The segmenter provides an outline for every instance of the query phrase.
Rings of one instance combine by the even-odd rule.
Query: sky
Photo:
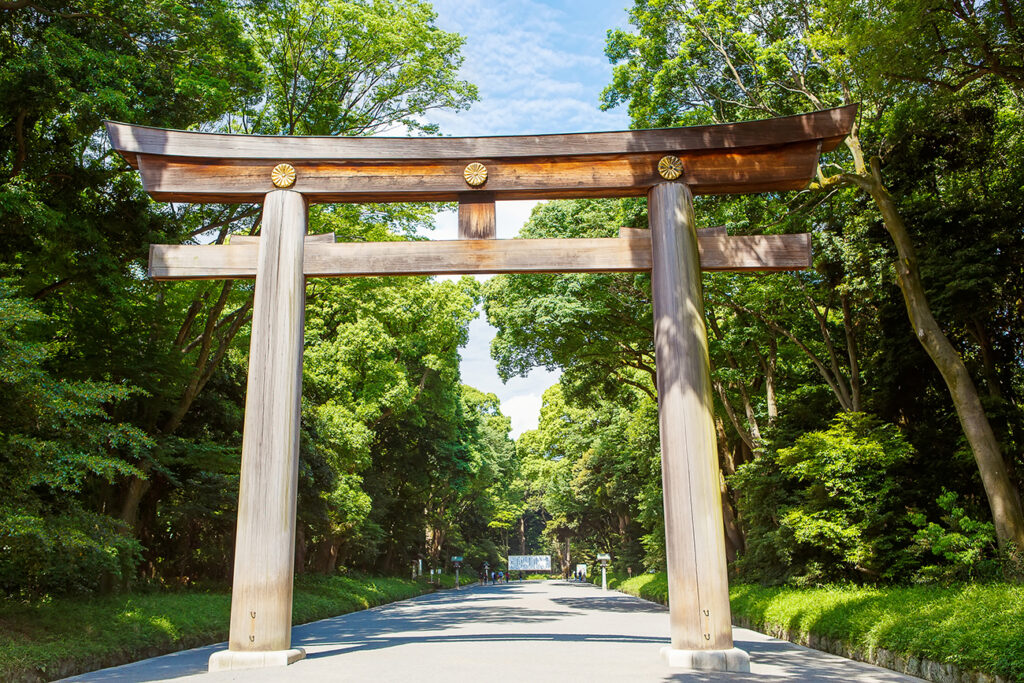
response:
[[[432,112],[428,118],[439,125],[443,135],[464,136],[578,132],[628,129],[628,117],[622,109],[604,112],[599,109],[599,95],[611,78],[611,66],[603,52],[607,30],[628,25],[629,0],[603,0],[534,2],[529,0],[434,0],[438,27],[464,36],[462,77],[479,88],[479,100],[466,112]],[[498,396],[504,413],[512,419],[512,437],[537,426],[543,392],[558,380],[558,373],[535,368],[526,378],[514,378],[503,385],[490,356],[490,345],[496,331],[487,324],[483,312],[471,325],[468,346],[462,350],[462,382]],[[497,238],[514,238],[537,202],[511,201],[496,203]],[[455,239],[457,234],[456,213],[442,214],[430,239]]]

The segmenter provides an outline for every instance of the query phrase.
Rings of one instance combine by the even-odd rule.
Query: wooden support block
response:
[[[458,214],[458,236],[460,240],[477,239],[494,239],[496,235],[496,222],[494,197],[492,193],[486,192],[479,192],[460,196]]]
[[[637,228],[619,227],[619,238],[634,238],[650,240],[650,229]],[[705,236],[720,236],[724,237],[728,235],[725,226],[715,226],[697,229],[698,237]]]
[[[231,245],[259,245],[260,235],[231,235],[227,243]],[[304,239],[306,244],[313,243],[335,243],[335,233],[326,233],[310,235],[306,235]]]
[[[547,272],[622,272],[650,270],[652,262],[650,230],[637,230],[646,234],[621,238],[435,241],[367,243],[306,243],[303,269],[306,276],[419,275]],[[700,235],[698,241],[702,269],[712,271],[777,271],[806,269],[812,264],[810,234],[742,236]],[[159,280],[251,278],[255,276],[257,244],[236,245],[151,245],[149,275]]]

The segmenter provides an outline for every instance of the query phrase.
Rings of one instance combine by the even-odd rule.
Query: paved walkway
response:
[[[294,628],[293,646],[305,648],[308,657],[290,667],[205,674],[208,656],[225,644],[191,650],[87,674],[66,680],[132,682],[167,680],[202,683],[282,681],[394,681],[404,683],[469,681],[526,683],[684,681],[888,682],[921,680],[787,643],[744,629],[735,629],[735,644],[751,654],[752,674],[711,674],[675,672],[660,661],[659,649],[668,643],[668,614],[662,606],[611,591],[605,592],[591,585],[551,581],[467,588],[459,591],[445,591]]]

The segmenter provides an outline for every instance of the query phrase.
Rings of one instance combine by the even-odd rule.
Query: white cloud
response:
[[[510,417],[512,426],[511,434],[512,438],[517,438],[525,431],[537,428],[539,423],[539,415],[542,404],[542,394],[531,393],[518,395],[502,403],[502,412]]]

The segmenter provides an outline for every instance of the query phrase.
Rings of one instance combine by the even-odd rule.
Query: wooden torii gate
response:
[[[306,277],[491,273],[651,271],[672,645],[662,650],[669,665],[708,670],[749,671],[748,655],[733,646],[709,365],[700,270],[775,271],[810,267],[810,235],[727,236],[720,231],[695,231],[692,195],[800,190],[814,177],[820,153],[834,149],[852,129],[854,106],[789,117],[716,126],[557,135],[460,138],[273,137],[195,133],[107,123],[111,144],[140,173],[146,192],[159,201],[263,204],[261,235],[222,245],[151,245],[149,273],[155,279],[256,278],[242,452],[229,648],[210,657],[210,670],[291,664],[305,654],[290,645],[305,290]],[[649,230],[621,230],[619,238],[495,240],[495,200],[644,196],[649,200]],[[459,241],[336,243],[305,234],[310,202],[459,201]]]

